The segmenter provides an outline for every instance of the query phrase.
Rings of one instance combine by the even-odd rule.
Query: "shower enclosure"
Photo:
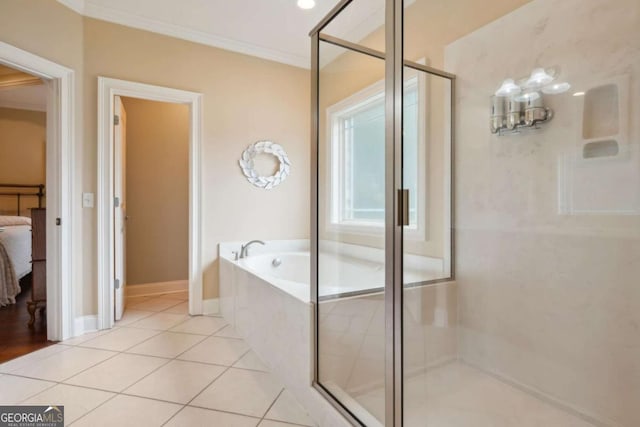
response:
[[[355,425],[455,427],[502,426],[640,426],[640,3],[636,0],[503,0],[490,2],[418,0],[342,0],[311,32],[312,71],[311,254],[311,298],[314,309],[314,387]]]

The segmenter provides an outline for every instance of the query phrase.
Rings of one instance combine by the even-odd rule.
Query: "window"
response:
[[[385,218],[385,117],[384,84],[380,82],[344,100],[328,109],[328,117],[330,153],[329,170],[331,184],[329,206],[329,227],[341,231],[368,233],[383,233]],[[403,187],[410,190],[410,220],[409,233],[423,231],[419,225],[424,214],[424,206],[420,207],[419,191],[424,191],[424,185],[419,182],[425,177],[419,162],[424,155],[423,143],[424,123],[419,123],[422,110],[418,76],[405,81],[404,104],[404,142]]]

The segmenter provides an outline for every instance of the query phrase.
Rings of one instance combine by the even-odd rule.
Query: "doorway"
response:
[[[200,161],[201,95],[196,93],[126,81],[99,77],[98,168],[98,202],[100,206],[98,217],[99,240],[98,247],[98,297],[99,301],[98,325],[100,329],[112,328],[116,319],[122,316],[126,302],[126,295],[140,295],[139,290],[145,287],[155,294],[167,293],[166,285],[176,291],[175,284],[159,282],[138,284],[142,287],[130,286],[127,293],[127,269],[126,240],[127,222],[137,222],[133,215],[127,218],[126,176],[119,173],[123,168],[122,153],[126,151],[127,139],[122,137],[122,128],[113,125],[116,120],[126,120],[127,100],[134,99],[133,103],[152,102],[179,104],[188,107],[188,257],[187,265],[188,279],[187,287],[189,296],[188,310],[191,315],[202,314],[202,278],[200,234],[201,230],[200,197]],[[147,268],[142,277],[153,277],[152,268]],[[150,242],[142,242],[143,246]]]
[[[128,314],[153,303],[154,298],[161,295],[188,296],[189,170],[189,106],[184,104],[153,101],[138,98],[115,96],[114,137],[114,185],[116,201],[114,205],[116,286],[114,291],[115,305],[114,310],[115,322],[122,319],[125,308]]]
[[[34,258],[30,248],[26,256],[33,269],[38,269],[38,305],[32,305],[36,312],[35,321],[45,325],[47,341],[60,341],[75,335],[73,294],[71,285],[75,266],[72,257],[76,236],[73,232],[73,182],[72,175],[74,170],[73,155],[74,123],[73,119],[74,97],[74,71],[6,43],[0,42],[0,65],[16,71],[26,80],[32,79],[33,83],[41,82],[46,101],[40,107],[46,111],[45,130],[46,147],[43,154],[46,158],[44,178],[39,184],[6,183],[18,186],[8,189],[8,193],[20,193],[14,197],[20,200],[20,207],[15,206],[17,215],[9,216],[21,217],[26,205],[21,202],[27,199],[37,207],[46,205],[46,211],[40,212],[37,230],[29,231],[27,242],[32,245],[33,236],[46,230],[36,244],[30,247],[39,250],[40,255]],[[22,354],[32,351],[31,347],[23,347]],[[32,302],[35,295],[26,295]],[[46,300],[46,310],[38,309],[43,306]],[[12,353],[11,357],[17,356],[21,353]],[[32,193],[26,197],[22,193]],[[37,263],[30,262],[37,259]]]

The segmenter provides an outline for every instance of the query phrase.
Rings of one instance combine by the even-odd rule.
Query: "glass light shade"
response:
[[[519,94],[521,92],[521,88],[517,85],[515,83],[513,79],[505,79],[499,89],[495,93],[495,95],[501,97],[505,97]]]
[[[556,83],[546,86],[541,90],[545,94],[552,94],[550,95],[563,93],[567,91],[571,88],[570,84],[566,82],[562,82],[560,83]]]
[[[298,7],[299,7],[302,9],[310,9],[314,7],[316,3],[315,0],[298,0],[297,3]]]
[[[532,101],[537,99],[541,97],[539,93],[534,91],[535,92],[526,92],[515,97],[514,98],[515,100],[519,102],[523,102]]]
[[[547,85],[553,81],[554,77],[548,73],[542,68],[535,68],[532,72],[530,76],[525,85],[526,87],[530,88],[541,87]]]

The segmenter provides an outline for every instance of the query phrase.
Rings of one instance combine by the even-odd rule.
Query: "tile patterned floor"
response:
[[[65,406],[66,424],[76,426],[155,426],[286,427],[315,425],[293,396],[269,372],[267,367],[221,317],[209,316],[190,317],[187,313],[187,293],[175,293],[152,297],[129,298],[123,319],[112,330],[96,332],[62,342],[0,365],[0,404],[59,404]]]

